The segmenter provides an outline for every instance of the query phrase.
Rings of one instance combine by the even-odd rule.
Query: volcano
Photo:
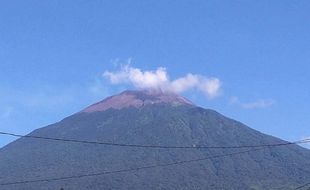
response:
[[[259,132],[239,122],[224,116],[213,110],[201,108],[185,98],[178,95],[160,92],[144,91],[125,91],[88,107],[83,110],[56,123],[33,131],[29,136],[36,136],[46,138],[21,138],[0,149],[0,189],[7,190],[39,189],[44,190],[82,190],[129,189],[142,190],[149,189],[182,190],[204,190],[209,189],[234,190],[279,189],[288,190],[310,181],[310,151],[299,146],[295,145],[253,148],[257,145],[284,144],[288,142]],[[79,142],[45,139],[47,138],[68,139],[75,140]],[[104,143],[81,143],[79,141],[92,142],[106,142]]]

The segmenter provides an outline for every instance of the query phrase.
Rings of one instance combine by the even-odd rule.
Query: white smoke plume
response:
[[[208,78],[204,76],[190,73],[183,77],[178,78],[174,80],[170,80],[169,74],[167,72],[166,68],[160,67],[155,70],[145,71],[140,70],[142,69],[132,67],[128,64],[129,65],[123,65],[119,71],[112,72],[108,71],[104,72],[103,76],[109,79],[112,84],[121,84],[125,83],[130,84],[139,89],[160,91],[168,93],[174,93],[178,94],[192,89],[200,91],[204,93],[207,97],[212,98],[218,96],[220,91],[221,85],[221,81],[217,78]]]

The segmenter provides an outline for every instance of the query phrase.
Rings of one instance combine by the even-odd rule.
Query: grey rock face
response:
[[[161,103],[139,106],[130,106],[118,109],[109,108],[102,111],[81,112],[52,125],[33,131],[31,135],[93,141],[98,141],[130,144],[176,146],[234,146],[283,143],[284,141],[261,133],[246,126],[241,123],[225,117],[214,111],[201,108],[186,103],[182,104]],[[48,190],[58,190],[62,187],[66,190],[80,190],[91,189],[95,190],[110,189],[134,189],[138,190],[153,189],[181,190],[230,189],[291,189],[297,185],[310,181],[310,151],[295,145],[291,145],[254,151],[242,154],[177,165],[139,170],[128,172],[56,181],[0,186],[1,190],[37,189]],[[0,183],[17,181],[64,177],[85,174],[134,168],[157,164],[162,164],[236,152],[249,149],[238,150],[234,149],[151,149],[131,147],[120,147],[100,145],[95,145],[22,138],[8,145],[0,150]]]

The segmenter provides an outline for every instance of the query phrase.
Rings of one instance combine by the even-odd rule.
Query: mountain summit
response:
[[[254,148],[250,146],[287,143],[286,141],[261,133],[239,122],[224,116],[215,111],[195,106],[189,101],[177,95],[142,91],[126,91],[120,94],[110,97],[54,124],[36,130],[28,135],[65,140],[48,140],[40,138],[21,138],[0,149],[0,190],[9,190],[37,189],[44,190],[101,190],[110,189],[125,190],[129,189],[142,190],[148,189],[179,190],[249,190],[274,189],[291,190],[310,180],[310,151],[296,145]],[[78,143],[73,141],[89,141],[102,143]],[[217,148],[196,148],[201,146]],[[191,147],[189,148],[172,148],[170,147]],[[239,147],[237,148],[219,148],[221,147]],[[142,146],[128,146],[126,145],[144,145]]]
[[[116,109],[120,109],[128,107],[131,107],[140,108],[147,105],[161,104],[180,105],[194,105],[192,102],[183,97],[176,94],[170,93],[165,93],[161,91],[146,91],[148,90],[140,91],[131,91],[127,90],[117,95],[111,96],[107,98],[102,101],[92,105],[82,111],[83,112],[89,112],[104,111],[111,108]]]

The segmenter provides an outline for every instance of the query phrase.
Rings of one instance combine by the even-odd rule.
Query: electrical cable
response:
[[[252,145],[232,146],[203,146],[199,145],[191,146],[174,146],[154,145],[143,145],[135,144],[115,143],[108,142],[90,141],[83,140],[69,139],[59,138],[30,135],[23,135],[12,133],[4,132],[0,131],[0,135],[6,135],[23,138],[28,138],[39,139],[56,141],[67,142],[77,143],[88,144],[104,145],[109,146],[131,147],[140,148],[148,148],[169,149],[230,149],[251,148],[269,147],[280,146],[284,146],[297,144],[301,144],[310,142],[310,139],[305,139],[293,142],[289,142],[270,144]]]
[[[89,177],[99,176],[111,174],[120,173],[132,172],[140,170],[155,168],[160,167],[164,167],[168,166],[177,165],[195,162],[212,159],[237,155],[251,152],[265,149],[263,148],[259,148],[261,149],[254,149],[243,151],[233,153],[225,154],[218,155],[201,158],[189,160],[180,161],[164,164],[153,165],[145,166],[129,169],[125,169],[110,171],[105,171],[97,173],[93,173],[77,175],[61,177],[51,178],[33,180],[17,181],[14,182],[0,183],[0,186],[14,185],[21,184],[25,184],[43,182],[47,182],[65,180],[80,178]]]
[[[310,186],[310,182],[308,183],[307,183],[295,188],[294,190],[302,189],[303,188],[307,186]]]
[[[80,178],[91,177],[106,175],[120,173],[125,173],[154,168],[161,167],[165,167],[169,166],[178,165],[195,162],[213,159],[231,156],[238,155],[255,151],[257,151],[265,149],[266,148],[260,148],[258,149],[254,149],[226,154],[224,154],[212,156],[201,158],[189,160],[180,161],[164,164],[153,165],[145,166],[134,168],[125,169],[109,171],[105,171],[96,173],[83,174],[70,176],[58,177],[33,180],[16,181],[14,182],[0,183],[0,186],[14,185],[23,184],[35,183],[42,182],[48,182],[64,180],[76,179]],[[296,188],[295,190],[301,189],[302,188],[310,184],[310,183],[308,183],[304,185]]]
[[[147,145],[126,144],[112,143],[101,142],[91,141],[85,141],[69,139],[55,138],[37,136],[29,135],[22,135],[11,133],[4,132],[0,132],[0,135],[8,135],[16,137],[27,138],[31,138],[49,140],[68,142],[80,143],[93,144],[99,144],[104,145],[133,147],[146,148],[169,148],[167,149],[174,148],[208,148],[229,149],[234,148],[232,149],[239,148],[257,148],[255,149],[226,154],[211,156],[197,159],[181,161],[164,164],[152,165],[134,168],[130,169],[126,169],[110,171],[106,171],[97,173],[83,174],[79,175],[69,176],[54,178],[31,180],[20,181],[4,183],[0,183],[0,186],[9,185],[22,184],[42,182],[46,182],[63,180],[79,178],[97,176],[105,175],[109,174],[129,172],[160,167],[170,166],[177,165],[205,160],[242,154],[254,151],[262,150],[266,148],[269,148],[281,146],[286,146],[294,144],[298,144],[309,143],[310,139],[304,139],[299,141],[282,143],[274,144],[252,145],[240,146],[218,146],[220,147],[212,146],[200,146],[196,147],[184,146],[169,146]],[[310,183],[299,187],[296,189],[300,189],[310,184]]]

